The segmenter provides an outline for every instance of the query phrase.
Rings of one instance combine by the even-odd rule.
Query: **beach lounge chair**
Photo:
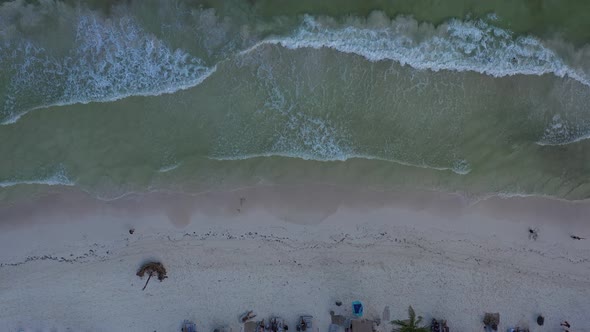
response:
[[[351,332],[372,332],[374,331],[373,327],[375,323],[371,320],[365,319],[354,319],[352,320],[351,321]]]
[[[347,328],[351,326],[350,318],[348,318],[342,315],[337,315],[333,312],[335,311],[330,311],[331,320],[331,324],[345,328]]]
[[[219,327],[214,329],[213,332],[232,332],[232,329],[229,327],[225,326],[223,327]]]
[[[259,326],[259,322],[253,321],[248,321],[244,323],[244,332],[257,332],[258,326]]]
[[[329,325],[329,331],[327,332],[346,332],[345,326],[344,328],[343,326],[336,324],[333,323]]]
[[[309,315],[300,316],[300,317],[299,321],[296,327],[297,331],[305,332],[306,331],[313,331],[313,326],[312,322],[314,317]]]

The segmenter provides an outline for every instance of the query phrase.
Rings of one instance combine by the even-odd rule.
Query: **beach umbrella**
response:
[[[167,272],[162,263],[158,262],[149,262],[142,265],[136,274],[138,276],[141,278],[147,273],[148,274],[148,278],[142,290],[146,290],[145,289],[152,276],[156,275],[161,282],[168,276],[166,274]]]

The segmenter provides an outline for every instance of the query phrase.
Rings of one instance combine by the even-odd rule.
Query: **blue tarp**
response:
[[[353,314],[357,317],[362,317],[363,313],[363,306],[361,302],[359,301],[356,301],[352,302],[352,308]]]

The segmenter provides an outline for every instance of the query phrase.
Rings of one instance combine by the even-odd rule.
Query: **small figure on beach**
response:
[[[238,211],[236,212],[241,212],[241,210],[245,201],[246,201],[246,198],[244,197],[240,197],[239,204],[239,208],[235,209]]]
[[[533,229],[534,228],[529,228],[529,239],[536,240],[538,237],[538,230],[537,228]]]
[[[181,332],[196,332],[196,327],[195,323],[191,322],[192,321],[185,320],[183,323],[181,330]]]
[[[304,319],[301,319],[300,326],[299,324],[299,328],[298,330],[302,331],[306,331],[307,329],[307,324]]]
[[[563,322],[559,325],[565,327],[569,329],[571,327],[569,323],[570,322],[565,321]]]
[[[296,330],[299,331],[304,332],[308,330],[313,330],[312,325],[312,321],[313,317],[308,315],[303,315],[305,316],[300,316],[299,321],[299,322],[296,327]]]
[[[133,235],[135,230],[136,229],[133,228],[129,229],[129,234]]]
[[[494,331],[498,331],[498,326],[500,322],[500,317],[499,313],[485,313],[485,315],[483,320],[484,326],[484,328],[487,332],[489,328],[490,329]]]
[[[587,238],[583,238],[575,235],[570,235],[571,238],[577,240],[582,240]]]

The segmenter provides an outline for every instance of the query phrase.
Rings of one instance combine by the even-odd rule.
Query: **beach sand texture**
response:
[[[326,332],[335,301],[340,300],[350,315],[350,301],[361,300],[365,305],[365,318],[379,318],[387,305],[393,318],[405,318],[409,304],[428,321],[432,318],[447,319],[452,331],[481,331],[484,311],[501,313],[500,331],[516,326],[530,326],[532,331],[560,331],[559,322],[567,319],[577,331],[590,331],[587,321],[590,305],[590,241],[570,239],[570,234],[588,235],[587,216],[588,204],[536,198],[493,198],[475,203],[459,196],[432,192],[377,192],[357,188],[315,185],[284,187],[270,186],[195,195],[157,193],[131,196],[111,202],[99,201],[74,191],[2,207],[0,214],[11,217],[0,225],[0,329],[7,331],[67,330],[76,331],[177,331],[185,318],[195,321],[202,332],[223,326],[239,332],[238,315],[252,309],[260,318],[280,315],[293,325],[299,314],[313,314],[318,329]],[[166,266],[169,278],[159,282],[154,278],[143,292],[143,282],[134,273],[146,260],[159,260]],[[535,325],[538,313],[546,317],[543,328]],[[538,239],[530,239],[528,229],[537,229]],[[379,330],[389,331],[390,325],[381,323]]]

